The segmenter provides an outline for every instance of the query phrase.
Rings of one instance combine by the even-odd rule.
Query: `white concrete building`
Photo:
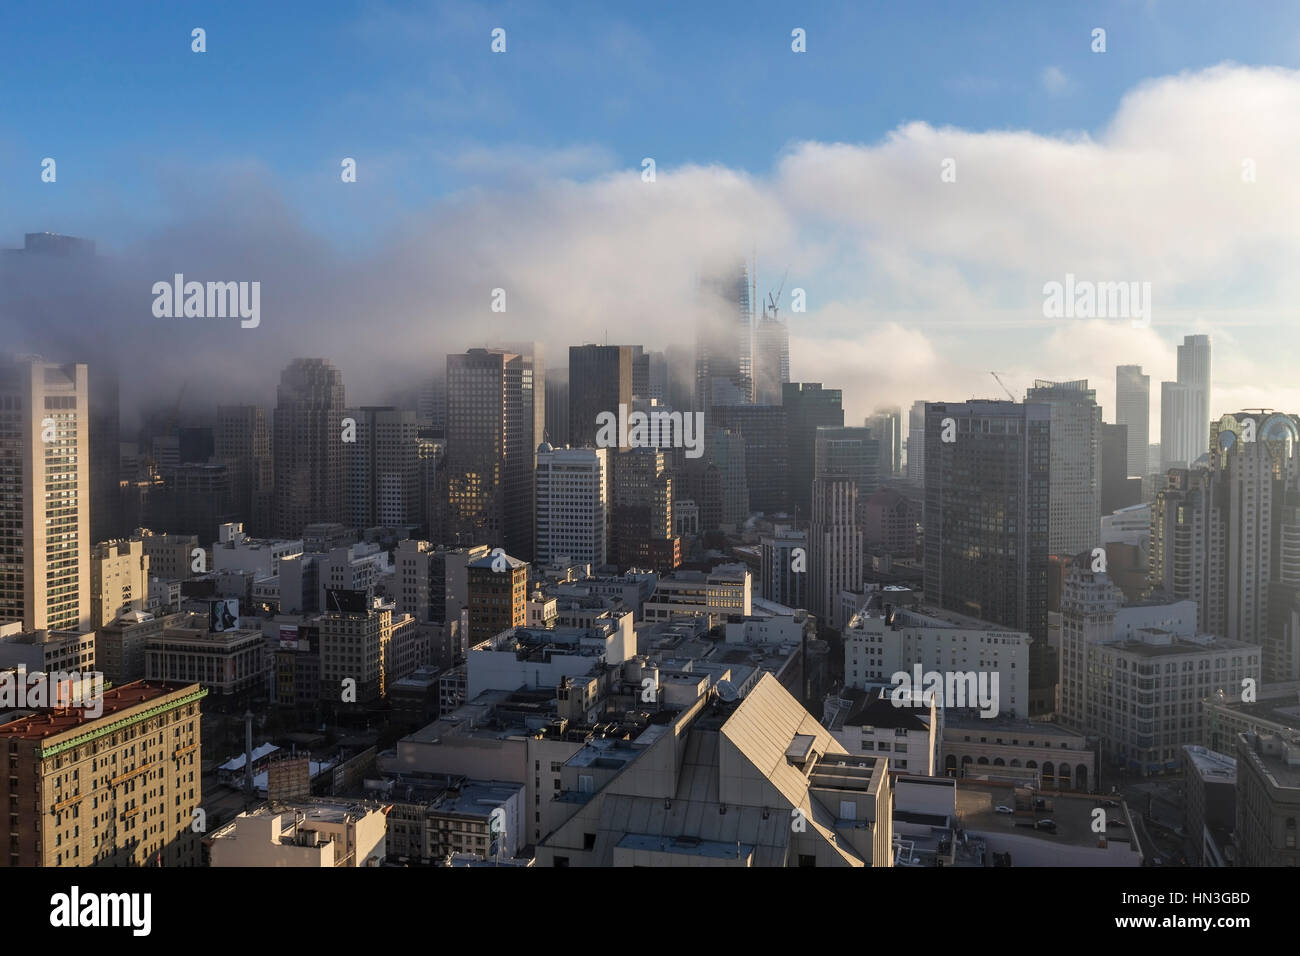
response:
[[[548,563],[564,558],[597,566],[607,564],[608,497],[609,485],[608,450],[603,448],[555,448],[544,442],[538,447],[535,486],[535,519],[536,561]]]
[[[913,675],[918,665],[922,674],[934,672],[944,676],[973,675],[991,691],[996,685],[996,713],[1006,715],[1027,715],[1029,700],[1029,636],[1023,632],[1000,628],[992,624],[944,610],[921,605],[907,608],[891,608],[882,594],[875,594],[848,623],[843,633],[846,687],[864,688],[872,684],[895,684],[895,674]]]
[[[210,865],[214,867],[371,867],[381,865],[386,855],[386,816],[381,805],[315,800],[284,810],[273,810],[267,805],[245,812],[213,833],[210,839]]]

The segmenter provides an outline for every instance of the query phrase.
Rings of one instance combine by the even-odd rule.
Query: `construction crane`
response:
[[[787,266],[775,296],[770,292],[768,293],[769,304],[772,314],[772,319],[776,322],[779,306],[779,302],[788,273],[789,266]]]
[[[1000,377],[998,372],[994,371],[990,371],[990,373],[1006,393],[1011,401],[1017,401],[1016,397],[1006,385]]]

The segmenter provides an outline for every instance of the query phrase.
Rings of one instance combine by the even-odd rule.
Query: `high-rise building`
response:
[[[527,582],[527,564],[507,555],[490,554],[467,563],[468,594],[469,648],[510,628],[524,626],[526,622]]]
[[[619,415],[620,405],[631,406],[633,395],[633,363],[640,350],[634,346],[585,345],[569,347],[569,444],[573,447],[595,447],[599,426],[596,420],[601,413]]]
[[[202,803],[200,699],[208,692],[196,684],[135,681],[102,692],[102,707],[39,708],[0,725],[0,738],[9,754],[9,772],[0,783],[0,796],[10,808],[8,853],[0,855],[0,865],[13,867],[164,866],[200,866],[201,845],[193,827],[195,809]],[[130,780],[140,781],[134,791],[128,789]]]
[[[796,510],[800,517],[806,518],[811,510],[817,429],[822,426],[842,427],[844,423],[841,389],[823,389],[820,383],[785,383],[782,402],[786,416],[789,488],[788,496],[790,507]]]
[[[451,354],[447,356],[448,404],[447,451],[444,463],[448,501],[446,536],[450,543],[466,546],[483,542],[531,559],[533,549],[532,488],[536,449],[533,358],[501,349],[472,349],[463,354]]]
[[[1177,382],[1192,389],[1190,433],[1193,441],[1189,461],[1194,461],[1209,450],[1209,431],[1211,400],[1211,344],[1208,335],[1187,335],[1177,350]]]
[[[420,466],[417,413],[386,406],[367,406],[348,410],[344,414],[355,422],[355,441],[344,442],[345,490],[345,524],[358,529],[384,527],[397,528],[421,523]]]
[[[909,412],[908,431],[906,442],[906,476],[910,481],[924,482],[925,470],[925,401],[918,401],[913,403]]]
[[[1198,399],[1194,389],[1176,382],[1161,382],[1161,421],[1160,472],[1164,473],[1172,469],[1189,467],[1197,460],[1195,419]]]
[[[708,279],[701,283],[702,315],[696,326],[696,383],[694,408],[705,412],[718,405],[752,404],[754,399],[753,356],[753,328],[755,313],[748,265],[742,262],[736,271]]]
[[[1049,503],[1049,552],[1060,555],[1073,555],[1098,546],[1100,526],[1100,482],[1101,409],[1095,401],[1095,390],[1088,388],[1086,380],[1055,383],[1037,379],[1033,387],[1027,390],[1026,403],[1045,403],[1051,407]]]
[[[787,326],[772,315],[764,314],[754,330],[754,360],[755,402],[760,405],[778,405],[782,402],[782,386],[790,381],[789,335]]]
[[[539,449],[535,484],[536,562],[547,564],[564,556],[575,562],[599,566],[607,563],[609,486],[606,459],[614,450],[602,448],[557,449],[544,442]]]
[[[1130,477],[1128,470],[1128,459],[1130,448],[1126,425],[1102,422],[1100,437],[1100,507],[1103,517],[1123,508],[1138,504],[1142,501],[1142,478],[1135,473]]]
[[[924,529],[925,533],[924,590],[929,603],[1028,633],[1036,643],[1046,641],[1051,407],[1043,404],[977,400],[963,403],[927,403]]]
[[[282,372],[273,424],[274,490],[274,533],[277,538],[299,538],[307,524],[338,521],[342,518],[344,481],[342,427],[345,404],[342,374],[326,360],[317,358],[300,358],[292,361]]]
[[[273,472],[270,437],[264,408],[256,405],[218,405],[214,431],[214,460],[226,464],[230,478],[234,511],[251,535],[270,534],[270,513],[272,506]]]
[[[150,562],[140,537],[98,543],[93,547],[90,560],[91,593],[92,597],[90,626],[96,630],[113,621],[123,612],[144,610],[147,605]]]
[[[123,519],[122,510],[119,506],[120,478],[119,446],[120,442],[119,382],[117,370],[104,359],[88,364],[88,444],[90,479],[89,504],[90,540],[97,542],[127,534],[130,528]]]
[[[1126,475],[1145,478],[1150,474],[1148,460],[1150,411],[1150,376],[1143,373],[1141,365],[1121,365],[1116,368],[1116,424],[1127,426]]]
[[[711,410],[711,422],[718,427],[727,429],[744,440],[745,452],[745,479],[748,491],[748,509],[770,515],[788,512],[788,458],[785,410],[782,406],[757,404],[746,406],[717,406]]]
[[[863,583],[863,532],[859,517],[859,483],[852,476],[817,476],[813,482],[813,503],[809,536],[812,610],[820,619],[836,629],[841,629],[844,625],[839,595],[842,590],[860,591]]]
[[[857,518],[859,525],[864,522],[866,501],[880,488],[880,461],[879,442],[868,427],[832,427],[823,426],[816,429],[814,444],[814,479],[824,477],[845,477],[853,479],[857,487]]]
[[[807,533],[778,525],[770,535],[763,535],[760,539],[761,556],[760,595],[763,599],[789,607],[807,609],[809,568]]]
[[[411,616],[395,613],[395,604],[373,596],[366,590],[328,590],[325,611],[318,619],[321,663],[320,684],[322,700],[362,704],[375,701],[387,695],[390,648],[401,632],[414,627],[415,621]],[[341,697],[346,680],[354,681],[355,698],[351,700]]]
[[[638,448],[621,453],[614,470],[611,540],[614,559],[621,570],[634,568],[654,570],[662,574],[671,573],[681,562],[680,539],[675,532],[674,509],[677,483],[667,470],[663,451],[652,448]]]
[[[870,429],[873,437],[879,443],[879,476],[882,481],[901,474],[903,444],[901,408],[881,408],[865,419],[865,426]]]
[[[85,364],[59,365],[28,356],[0,355],[0,621],[22,621],[25,631],[87,629],[90,622],[90,554],[88,432],[88,372]]]
[[[548,371],[546,383],[546,419],[543,440],[555,447],[570,446],[569,399],[569,381],[567,368],[552,369]]]

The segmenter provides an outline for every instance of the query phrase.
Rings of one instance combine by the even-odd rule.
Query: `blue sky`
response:
[[[653,156],[662,167],[699,162],[766,174],[787,144],[805,140],[871,143],[910,119],[977,130],[1092,131],[1107,120],[1123,93],[1144,79],[1221,63],[1295,65],[1300,55],[1300,5],[1285,2],[899,3],[419,4],[415,3],[322,2],[118,3],[7,4],[0,33],[0,176],[9,186],[0,197],[6,242],[30,228],[96,235],[109,247],[158,225],[160,192],[203,189],[201,171],[212,164],[260,166],[315,228],[333,241],[351,244],[419,201],[461,190],[502,172],[477,170],[464,158],[486,149],[525,159],[539,151],[559,153],[562,171],[578,179]],[[370,195],[363,209],[339,208],[321,199],[343,156],[354,156]],[[61,189],[41,189],[38,163],[48,155],[58,160]],[[1107,29],[1107,53],[1092,54],[1090,34],[1097,25]],[[206,28],[208,53],[190,52],[190,30]],[[507,29],[507,53],[490,53],[490,30]],[[790,30],[806,29],[808,53],[791,53]],[[1050,89],[1043,72],[1054,67],[1065,77],[1062,89]]]

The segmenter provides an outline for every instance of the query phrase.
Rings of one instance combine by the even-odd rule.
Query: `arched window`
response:
[[[994,766],[1004,766],[1005,764],[1004,760],[1000,757],[996,757],[998,758],[994,758],[993,763]]]

